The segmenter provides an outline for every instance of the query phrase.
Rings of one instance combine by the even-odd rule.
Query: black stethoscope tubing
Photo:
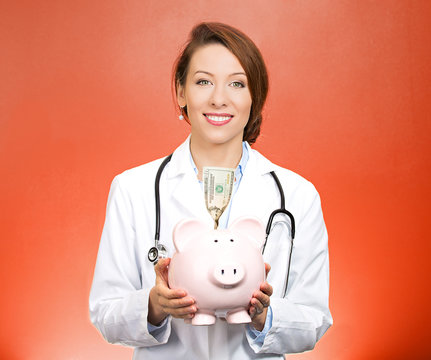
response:
[[[154,247],[151,247],[148,253],[148,260],[156,264],[158,260],[159,256],[159,250],[160,228],[160,181],[161,175],[165,167],[172,157],[172,154],[171,154],[165,158],[159,167],[155,179],[155,206],[156,210],[155,219],[156,219],[155,223],[155,234],[154,239],[155,243]]]
[[[172,154],[171,154],[165,158],[161,164],[156,175],[155,182],[155,195],[156,217],[155,238],[156,246],[160,238],[160,178],[164,168],[165,168],[166,164],[171,160],[172,156]]]
[[[289,255],[288,269],[284,289],[284,295],[287,290],[293,246],[293,242],[295,235],[295,221],[294,217],[285,207],[285,198],[282,186],[277,176],[273,170],[270,173],[274,179],[280,195],[280,208],[275,210],[271,213],[267,223],[265,241],[262,250],[262,255],[264,253],[268,237],[270,233],[274,217],[278,214],[284,214],[289,217],[291,225],[291,245]],[[167,164],[172,159],[172,154],[171,154],[165,158],[159,167],[155,179],[155,203],[156,211],[155,218],[156,216],[155,227],[155,246],[150,249],[148,253],[148,258],[150,262],[157,263],[158,258],[160,234],[160,179],[163,171]]]

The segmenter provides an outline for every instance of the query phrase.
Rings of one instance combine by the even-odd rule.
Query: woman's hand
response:
[[[169,314],[175,318],[192,319],[197,310],[194,299],[188,296],[184,290],[174,290],[169,288],[168,283],[168,266],[170,262],[171,258],[163,258],[165,259],[160,259],[154,268],[156,275],[156,285],[151,289],[149,297],[149,305],[147,321],[153,325],[158,326]]]
[[[265,281],[260,286],[260,290],[255,292],[250,302],[249,313],[252,320],[252,325],[257,331],[262,331],[265,325],[267,314],[267,309],[270,304],[270,297],[273,292],[273,288],[269,283]],[[266,278],[271,268],[269,264],[265,263]]]

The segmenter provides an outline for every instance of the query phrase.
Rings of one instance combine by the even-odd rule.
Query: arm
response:
[[[147,317],[150,288],[142,288],[141,273],[141,267],[136,251],[136,239],[131,202],[126,191],[121,186],[121,175],[115,178],[111,186],[108,202],[105,222],[100,243],[94,276],[90,296],[90,319],[108,342],[131,346],[150,346],[157,345],[167,342],[170,332],[170,321],[166,327],[166,331],[156,339],[148,331]]]
[[[307,191],[304,200],[304,210],[297,219],[297,232],[294,245],[288,291],[284,298],[272,296],[270,300],[273,317],[271,327],[265,337],[263,344],[259,346],[254,343],[252,338],[247,333],[247,338],[250,345],[256,353],[294,353],[313,349],[316,343],[333,322],[328,307],[329,281],[329,267],[327,241],[327,235],[320,204],[320,198],[312,185],[308,183],[312,188]],[[282,277],[286,274],[275,274],[275,276]]]
[[[100,244],[90,297],[90,314],[91,320],[108,342],[131,346],[139,346],[143,347],[163,344],[167,342],[171,331],[171,316],[184,318],[188,316],[192,316],[196,309],[193,305],[194,301],[182,291],[169,289],[167,283],[167,267],[169,263],[168,259],[161,260],[147,276],[155,279],[155,287],[143,287],[141,277],[141,266],[139,259],[133,220],[133,212],[129,196],[121,184],[121,176],[114,178],[109,196],[105,223]],[[153,326],[163,323],[161,327]]]

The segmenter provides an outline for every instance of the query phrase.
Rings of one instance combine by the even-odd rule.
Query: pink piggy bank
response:
[[[173,239],[176,251],[170,262],[168,275],[169,287],[176,289],[182,289],[195,299],[198,310],[193,319],[185,321],[194,325],[210,325],[215,323],[216,315],[225,317],[228,323],[238,324],[252,322],[248,312],[248,308],[253,292],[259,289],[261,284],[265,279],[265,268],[261,251],[265,238],[265,232],[262,224],[257,218],[244,217],[237,219],[227,230],[218,230],[208,229],[208,225],[196,219],[187,219],[178,223],[174,230]]]

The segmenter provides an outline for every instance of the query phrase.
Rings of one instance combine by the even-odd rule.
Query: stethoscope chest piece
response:
[[[148,253],[148,258],[150,262],[155,262],[157,260],[158,256],[158,251],[156,247],[151,247]]]
[[[159,258],[165,258],[168,256],[168,252],[166,248],[163,244],[158,244],[155,246],[150,248],[150,249],[148,252],[148,258],[150,262],[157,263]]]

